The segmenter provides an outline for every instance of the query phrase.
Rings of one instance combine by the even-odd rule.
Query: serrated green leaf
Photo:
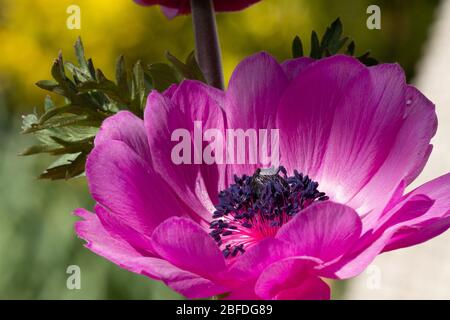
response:
[[[96,119],[92,119],[87,115],[70,115],[66,116],[54,117],[41,124],[34,124],[29,128],[22,132],[26,134],[29,133],[33,133],[39,131],[47,129],[64,127],[69,126],[91,126],[98,127],[101,125],[102,121]]]
[[[311,48],[310,57],[314,59],[322,59],[322,58],[338,54],[341,52],[347,55],[354,56],[356,46],[354,41],[352,41],[345,47],[349,40],[349,37],[343,37],[343,25],[340,19],[338,18],[328,27],[327,27],[320,41],[317,32],[313,31],[311,35]],[[357,58],[363,63],[369,66],[378,64],[377,60],[367,54],[365,54]],[[299,56],[300,51],[299,46],[301,43],[301,39],[297,36],[292,44],[292,53],[294,57]]]
[[[45,98],[44,103],[44,110],[47,112],[53,108],[55,108],[55,106],[50,96],[48,94]]]
[[[64,114],[85,115],[89,116],[93,119],[98,119],[100,120],[104,118],[99,115],[99,114],[95,112],[85,108],[70,104],[64,106],[58,107],[54,107],[46,111],[39,119],[39,124],[43,124],[45,123],[50,119],[58,115]]]
[[[76,57],[78,62],[80,66],[83,71],[88,71],[88,65],[85,56],[84,51],[84,47],[82,41],[80,37],[78,37],[74,46],[75,52]]]
[[[83,174],[87,155],[84,153],[79,153],[77,154],[71,154],[65,155],[61,157],[46,169],[38,178],[43,179],[57,180],[74,178]]]
[[[129,101],[130,93],[129,78],[128,73],[126,67],[125,60],[123,55],[122,55],[117,59],[116,66],[116,78],[117,84],[121,97],[127,98]]]
[[[140,61],[135,63],[133,70],[132,84],[131,97],[131,102],[130,106],[131,110],[137,114],[142,114],[142,110],[144,109],[145,105],[145,101],[147,90],[145,81],[144,76],[144,71],[142,65]]]
[[[65,66],[70,73],[72,74],[74,78],[76,77],[79,81],[80,82],[89,81],[93,80],[93,79],[90,74],[88,69],[83,69],[79,68],[70,62],[65,62]]]
[[[46,97],[44,101],[44,114],[37,113],[24,116],[22,128],[24,133],[34,135],[39,142],[23,151],[23,155],[42,153],[53,155],[62,155],[59,162],[52,165],[40,176],[41,178],[56,179],[71,178],[82,174],[86,157],[92,149],[95,135],[104,119],[121,110],[128,110],[142,118],[147,95],[151,89],[165,90],[170,84],[179,82],[183,77],[205,81],[193,53],[183,62],[173,57],[172,62],[184,71],[183,75],[176,67],[160,64],[153,65],[145,72],[140,61],[136,62],[131,70],[126,68],[124,56],[119,57],[116,64],[115,81],[108,79],[101,70],[95,68],[92,59],[86,59],[82,42],[79,38],[74,46],[77,63],[65,62],[60,52],[51,69],[52,80],[47,80],[36,82],[38,87],[61,96],[66,103],[61,106],[55,105],[50,97]]]
[[[347,48],[346,53],[347,55],[354,56],[355,52],[355,50],[356,46],[354,41],[351,41]]]
[[[31,128],[31,127],[39,122],[38,116],[35,114],[30,114],[26,115],[23,115],[22,118],[22,125],[21,130],[22,128],[23,132]]]
[[[36,81],[36,85],[42,89],[50,91],[53,91],[55,87],[58,87],[58,82],[53,80],[41,80],[37,82]]]
[[[303,57],[304,54],[303,49],[303,45],[301,40],[299,36],[296,36],[293,41],[292,46],[292,54],[293,58],[296,58]]]
[[[319,39],[316,32],[314,30],[311,35],[311,48],[310,57],[316,59],[320,59],[322,55],[321,48],[320,44]]]
[[[203,74],[202,72],[195,56],[195,52],[193,51],[187,56],[185,64],[193,73],[195,78],[196,79],[202,82],[207,83],[206,79]]]
[[[379,63],[378,60],[370,56],[370,51],[367,52],[361,56],[358,57],[358,59],[359,61],[367,66],[373,66],[378,64]]]
[[[148,71],[150,75],[155,89],[161,92],[165,90],[173,84],[179,82],[179,78],[177,72],[170,66],[164,63],[156,63],[152,64],[148,67]]]
[[[171,52],[166,52],[166,57],[173,66],[184,78],[189,79],[198,80],[206,83],[204,76],[201,71],[196,61],[195,56],[193,52],[187,58],[185,63],[181,61],[170,53]]]
[[[342,23],[338,17],[326,30],[322,38],[321,43],[321,49],[324,50],[328,48],[330,52],[333,52],[332,48],[338,47],[337,43],[339,43],[343,32],[343,27]]]

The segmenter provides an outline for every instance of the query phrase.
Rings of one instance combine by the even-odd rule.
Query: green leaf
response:
[[[190,53],[187,58],[185,63],[184,63],[174,56],[169,52],[166,52],[166,56],[169,61],[174,67],[184,78],[189,79],[198,80],[206,83],[205,78],[201,71],[195,58],[194,52]]]
[[[95,136],[104,120],[121,110],[129,110],[142,119],[148,93],[153,89],[164,91],[171,85],[179,82],[184,78],[205,81],[193,53],[189,54],[184,63],[168,53],[168,58],[173,66],[161,63],[151,65],[145,71],[140,61],[136,62],[131,70],[127,68],[124,57],[120,56],[116,61],[115,81],[108,79],[101,70],[95,68],[92,59],[86,59],[82,41],[79,37],[74,46],[76,62],[64,61],[60,52],[51,69],[52,79],[39,81],[35,84],[42,89],[63,97],[64,105],[56,105],[50,97],[46,96],[44,100],[42,113],[35,112],[31,114],[23,116],[22,133],[35,135],[37,143],[22,151],[22,155],[46,154],[62,156],[39,177],[47,179],[66,179],[78,176],[83,173],[86,158],[92,149]]]
[[[140,61],[135,63],[133,70],[132,84],[131,97],[131,110],[140,115],[142,115],[142,111],[145,107],[145,102],[146,96],[149,90],[147,90],[145,81],[144,76],[144,71],[142,65]]]
[[[156,63],[152,64],[148,67],[148,71],[150,75],[155,89],[161,92],[165,90],[173,84],[179,82],[179,76],[174,68],[164,63]]]
[[[312,31],[311,40],[311,50],[310,57],[316,59],[320,59],[322,55],[321,47],[319,41],[317,34],[315,31]]]
[[[47,110],[39,119],[39,124],[43,124],[54,117],[62,114],[89,115],[90,115],[92,119],[104,120],[103,119],[103,117],[102,117],[97,113],[88,109],[86,110],[85,108],[70,104],[69,105],[58,107],[53,107]]]
[[[122,55],[117,59],[116,66],[116,76],[117,88],[118,86],[120,96],[128,101],[129,101],[129,97],[130,89],[128,72],[127,71],[124,56]]]
[[[341,39],[343,28],[342,24],[339,18],[337,18],[326,30],[322,38],[321,43],[321,51],[324,52],[327,50],[332,55],[336,54],[342,47],[348,39],[348,38]]]
[[[179,76],[175,69],[167,64],[163,63],[155,63],[148,66],[148,71],[152,79],[154,88],[161,92],[165,90],[175,83],[179,83]]]
[[[355,52],[355,50],[356,46],[354,41],[351,41],[347,48],[346,54],[352,56],[354,56]]]
[[[74,46],[75,50],[75,54],[77,58],[79,64],[82,70],[89,70],[87,61],[86,60],[84,52],[84,47],[82,41],[80,37],[78,37],[76,42]]]
[[[195,56],[195,52],[193,51],[187,56],[186,60],[185,65],[193,72],[195,79],[205,83],[207,83],[205,78],[198,64],[197,60]]]
[[[55,106],[50,96],[48,94],[45,98],[44,103],[44,109],[46,112],[54,108],[55,108]]]
[[[378,64],[379,63],[378,60],[370,56],[370,52],[369,51],[367,52],[361,56],[358,57],[358,60],[362,63],[368,66],[373,66]]]
[[[85,169],[85,164],[87,156],[85,153],[78,153],[74,154],[68,154],[61,157],[55,162],[46,169],[39,177],[41,179],[49,179],[53,180],[66,179],[74,178],[82,175]]]
[[[292,46],[292,54],[293,58],[296,58],[303,57],[303,54],[304,55],[302,42],[299,36],[296,36],[293,41]]]
[[[314,59],[320,59],[342,53],[351,56],[355,56],[355,50],[356,46],[354,41],[350,42],[345,49],[344,49],[350,38],[343,36],[343,25],[340,19],[338,18],[329,25],[326,29],[320,41],[316,31],[312,31],[311,38],[311,46],[310,57]],[[301,39],[297,36],[293,39],[292,48],[292,54],[294,58],[299,57],[303,55],[303,51]],[[368,66],[379,64],[378,61],[367,53],[356,58],[362,62]]]

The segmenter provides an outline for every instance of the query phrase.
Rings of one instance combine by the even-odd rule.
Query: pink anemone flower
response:
[[[179,15],[183,15],[188,14],[191,12],[190,0],[133,0],[138,4],[147,6],[156,5],[160,5],[163,12],[167,18],[171,19]],[[244,9],[262,0],[213,0],[214,9],[218,12],[239,11]]]
[[[127,270],[159,280],[188,298],[203,298],[221,294],[231,299],[330,299],[330,288],[323,279],[348,279],[361,273],[380,253],[421,243],[442,233],[450,227],[450,174],[439,177],[405,194],[405,189],[421,172],[431,152],[430,141],[438,127],[434,105],[415,88],[406,84],[404,73],[399,65],[389,63],[368,68],[350,56],[335,56],[317,61],[301,58],[280,63],[264,52],[244,59],[236,68],[225,92],[195,81],[185,81],[161,94],[155,91],[149,95],[143,121],[129,112],[121,112],[105,120],[96,138],[94,148],[88,159],[86,169],[90,192],[97,203],[95,214],[80,208],[74,212],[83,219],[76,223],[76,233],[86,241],[89,249]],[[205,129],[213,128],[222,132],[230,128],[279,129],[280,169],[260,171],[261,164],[176,164],[172,161],[173,131],[182,127],[192,134],[195,130],[194,121],[201,121]]]

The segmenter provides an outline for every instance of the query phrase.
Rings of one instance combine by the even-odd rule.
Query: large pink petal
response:
[[[377,222],[371,221],[367,221],[370,215],[363,219],[364,227],[365,231],[361,238],[354,242],[353,246],[347,251],[345,255],[339,258],[334,261],[330,261],[327,266],[323,266],[320,274],[327,277],[340,279],[353,277],[359,274],[374,260],[376,256],[382,252],[393,236],[396,233],[408,224],[408,220],[421,216],[426,213],[434,202],[426,196],[420,195],[416,195],[401,203],[393,207],[392,212],[388,212],[384,217]]]
[[[104,229],[110,234],[114,235],[115,238],[121,238],[142,254],[148,256],[154,256],[150,237],[137,231],[131,227],[125,222],[123,222],[117,218],[114,214],[112,214],[105,208],[100,205],[96,205],[94,210]]]
[[[318,260],[306,257],[296,257],[279,261],[274,263],[269,266],[262,272],[255,285],[255,293],[264,299],[281,299],[286,300],[301,299],[306,300],[329,299],[330,295],[329,287],[325,283],[312,273],[314,268],[321,262]]]
[[[379,209],[370,214],[379,215],[398,185],[403,179],[405,187],[412,182],[422,170],[431,152],[432,148],[430,141],[436,132],[437,124],[437,120],[434,105],[416,89],[413,87],[407,87],[405,103],[406,107],[405,115],[394,143],[385,161],[368,183],[361,189],[349,205],[355,208],[359,208],[359,212],[366,213],[377,208]]]
[[[326,151],[335,115],[340,106],[340,102],[346,96],[359,94],[350,92],[349,87],[357,75],[364,71],[365,67],[356,60],[345,56],[334,56],[311,64],[302,71],[290,84],[279,103],[276,126],[280,131],[280,141],[281,163],[291,172],[296,169],[316,179]]]
[[[74,213],[84,219],[75,224],[76,233],[81,238],[87,241],[86,247],[95,253],[111,261],[121,267],[132,272],[145,275],[154,279],[163,281],[171,288],[189,298],[203,298],[218,294],[223,292],[223,288],[209,280],[187,271],[178,268],[166,261],[156,257],[150,256],[144,256],[121,237],[107,230],[97,216],[83,209],[77,209]]]
[[[94,199],[108,210],[124,223],[143,234],[150,235],[155,227],[169,217],[176,215],[183,215],[185,212],[166,184],[164,180],[150,168],[148,163],[123,142],[112,140],[107,143],[103,143],[95,147],[87,159],[86,172],[90,191]]]
[[[280,65],[273,57],[266,53],[262,52],[249,57],[243,60],[236,68],[233,73],[229,82],[229,87],[226,94],[226,101],[225,108],[227,115],[228,123],[228,127],[236,129],[261,129],[273,127],[274,123],[274,119],[279,101],[288,84],[288,79]]]
[[[121,111],[116,114],[104,120],[98,133],[95,138],[95,145],[99,145],[102,143],[107,143],[114,140],[123,142],[144,160],[150,164],[151,162],[149,145],[143,120],[128,111]]]
[[[395,226],[402,226],[386,246],[385,251],[414,245],[428,240],[447,230],[450,226],[450,173],[431,181],[419,187],[405,196],[401,203],[406,203],[412,199],[422,195],[427,197],[434,201],[431,207],[421,215],[410,217],[396,213],[402,219],[400,223],[391,223]]]
[[[154,232],[152,236],[153,247],[156,253],[173,264],[181,268],[203,276],[217,277],[225,268],[225,260],[219,248],[211,236],[202,228],[191,220],[184,218],[173,217],[162,223]]]
[[[295,249],[295,253],[298,255],[315,257],[327,262],[333,260],[347,252],[347,250],[353,246],[360,236],[362,226],[361,221],[358,215],[354,210],[347,206],[328,201],[324,201],[312,205],[297,215],[289,222],[279,229],[276,238],[289,242]]]
[[[267,238],[258,243],[245,252],[243,255],[239,256],[230,268],[229,272],[230,274],[230,279],[239,283],[251,281],[255,281],[256,279],[266,267],[275,262],[293,255],[293,246],[287,242],[277,239],[271,238]]]
[[[288,84],[288,78],[280,65],[273,57],[266,53],[258,53],[243,60],[236,68],[231,77],[226,95],[226,100],[225,109],[227,117],[227,128],[241,131],[249,134],[251,129],[256,135],[256,142],[259,146],[267,145],[270,155],[272,154],[271,145],[271,140],[275,134],[269,129],[274,129],[276,112],[279,101]],[[236,144],[234,150],[227,150],[229,154],[234,151],[233,165],[229,166],[229,180],[235,174],[239,176],[244,174],[251,175],[259,167],[266,167],[271,165],[263,162],[259,150],[255,150],[256,159],[250,159],[250,139],[248,139],[247,147],[243,150],[239,149]],[[267,129],[267,141],[259,137],[259,129]],[[245,160],[243,164],[237,161],[236,154],[245,152]],[[279,159],[274,159],[276,163]]]
[[[175,91],[170,99],[154,91],[149,95],[145,111],[144,120],[147,131],[154,168],[169,184],[192,211],[206,221],[210,220],[214,208],[211,199],[217,196],[219,190],[225,186],[224,177],[225,166],[213,164],[203,164],[195,163],[194,155],[197,151],[201,163],[203,159],[200,148],[194,148],[194,122],[199,121],[204,132],[209,129],[216,129],[223,132],[224,124],[224,118],[221,108],[223,93],[220,91],[195,81],[184,81]],[[187,163],[176,164],[172,158],[172,150],[180,141],[171,141],[174,130],[186,130],[191,140],[191,164]],[[200,135],[201,149],[205,144],[201,142],[202,136]]]
[[[389,251],[411,246],[419,244],[429,240],[441,234],[446,231],[450,228],[450,210],[442,217],[436,218],[432,218],[428,220],[413,226],[408,226],[400,229],[395,233],[387,244],[382,251]]]
[[[337,103],[332,126],[327,143],[326,150],[318,178],[320,189],[337,202],[346,203],[368,182],[383,164],[391,150],[402,122],[406,107],[405,98],[406,83],[403,70],[397,65],[384,64],[371,68],[367,68],[352,80],[352,84],[343,90],[344,96]],[[362,200],[369,201],[374,197],[378,199],[378,193],[370,193]],[[400,180],[392,183],[394,189]]]
[[[308,57],[301,57],[299,58],[291,59],[284,61],[281,65],[288,78],[291,80],[295,79],[304,69],[312,63],[317,61],[313,59]]]
[[[317,277],[308,277],[302,281],[300,285],[294,288],[290,288],[280,291],[273,299],[280,300],[330,300],[331,296],[331,290],[328,284],[319,278]]]
[[[380,230],[385,230],[390,227],[397,225],[406,221],[414,219],[423,215],[431,208],[435,201],[426,196],[421,194],[416,194],[406,199],[402,199],[391,208],[387,210],[381,215],[369,214],[363,217],[363,230],[368,231],[372,230],[372,232]]]

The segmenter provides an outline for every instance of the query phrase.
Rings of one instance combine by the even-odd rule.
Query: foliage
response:
[[[338,17],[326,30],[320,41],[316,31],[312,31],[311,38],[311,45],[310,58],[319,59],[339,54],[346,45],[347,44],[346,50],[343,53],[350,56],[354,56],[356,46],[354,41],[348,42],[350,37],[342,37],[343,31],[343,26],[341,21]],[[299,36],[296,36],[293,41],[292,46],[292,54],[294,58],[296,58],[304,56],[303,44]],[[374,58],[370,56],[370,52],[369,51],[357,57],[361,62],[368,66],[376,65],[379,62]]]
[[[50,96],[46,97],[44,103],[44,113],[40,115],[36,112],[23,117],[22,132],[26,134],[34,134],[40,143],[23,150],[22,155],[32,155],[43,153],[59,156],[58,160],[51,164],[38,178],[55,180],[75,178],[83,174],[87,156],[93,148],[95,136],[103,120],[121,110],[128,110],[142,118],[148,92],[153,89],[163,91],[173,84],[185,78],[205,81],[202,73],[196,62],[194,53],[189,54],[184,63],[168,52],[167,58],[171,64],[161,63],[156,63],[144,68],[138,60],[129,71],[126,66],[124,57],[120,56],[117,60],[115,81],[108,79],[101,70],[95,68],[92,59],[86,59],[81,39],[77,39],[74,47],[77,60],[77,65],[70,62],[64,62],[61,52],[54,62],[51,71],[53,80],[43,80],[36,83],[39,88],[64,97],[65,104],[61,106],[56,106]]]

